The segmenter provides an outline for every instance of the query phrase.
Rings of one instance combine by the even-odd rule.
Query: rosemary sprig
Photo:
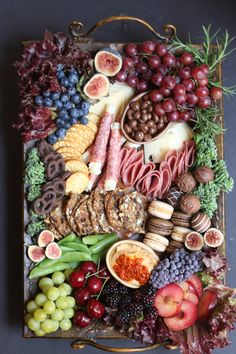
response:
[[[204,109],[196,108],[195,110],[195,114],[196,118],[195,123],[193,130],[195,130],[201,133],[207,132],[209,136],[210,135],[213,136],[218,135],[224,132],[224,130],[216,121],[216,119],[219,114],[218,110],[215,106],[210,108]]]
[[[172,48],[178,51],[181,50],[190,52],[194,55],[195,61],[198,65],[205,63],[209,66],[210,74],[214,72],[218,64],[224,60],[233,52],[236,48],[229,49],[231,44],[235,37],[230,37],[228,32],[226,29],[225,33],[220,35],[220,29],[213,33],[212,32],[211,25],[207,26],[209,27],[202,26],[203,32],[204,35],[202,39],[203,42],[201,50],[192,44],[190,37],[188,42],[184,43],[177,37],[173,40],[172,44]],[[227,95],[228,89],[231,92],[230,88],[224,88],[224,91]]]
[[[225,94],[227,96],[232,96],[236,94],[236,85],[235,85],[228,87],[222,86],[220,82],[216,81],[211,81],[213,80],[209,79],[209,84],[212,86],[218,87],[222,89],[224,95]]]

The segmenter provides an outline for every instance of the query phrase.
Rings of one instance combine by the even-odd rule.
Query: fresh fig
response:
[[[49,243],[53,242],[55,237],[53,233],[51,231],[47,230],[43,230],[39,235],[37,241],[39,246],[42,247],[46,247]]]
[[[45,253],[46,257],[50,259],[56,259],[60,258],[62,253],[61,249],[57,243],[56,242],[52,242],[48,244],[46,248]]]
[[[202,249],[204,245],[204,242],[203,237],[200,233],[196,232],[191,232],[186,236],[185,241],[185,247],[190,250],[192,251],[196,251]]]
[[[43,248],[39,246],[35,245],[32,245],[28,247],[28,257],[34,262],[38,262],[42,261],[45,257],[45,252]]]
[[[211,228],[207,230],[204,235],[204,241],[207,246],[212,247],[219,247],[224,241],[224,236],[221,231],[215,228]]]
[[[96,74],[85,84],[84,88],[84,92],[89,98],[94,99],[99,99],[103,97],[108,95],[109,90],[109,86],[110,84],[108,79],[105,75],[101,74]]]
[[[104,49],[99,51],[95,56],[94,62],[95,68],[98,72],[106,76],[113,76],[117,74],[120,70],[122,66],[122,59],[121,54],[116,51],[110,48],[106,48]]]

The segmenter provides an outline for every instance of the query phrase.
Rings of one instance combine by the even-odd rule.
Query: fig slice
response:
[[[51,231],[47,230],[43,230],[39,235],[37,241],[39,246],[42,247],[46,247],[49,243],[53,242],[55,237],[53,233]]]
[[[45,257],[45,251],[42,247],[35,245],[30,245],[28,248],[28,257],[34,262],[38,262],[42,261]]]
[[[108,95],[109,91],[110,84],[108,79],[105,75],[101,74],[95,74],[85,85],[83,91],[84,89],[84,93],[91,99],[95,99],[93,100],[99,99],[103,97]]]
[[[200,233],[196,232],[192,232],[188,233],[185,239],[185,247],[190,250],[193,251],[201,250],[203,248],[204,244],[203,236]]]
[[[55,260],[56,259],[60,258],[62,253],[61,249],[57,243],[56,242],[52,242],[48,244],[45,251],[45,254],[47,258]]]
[[[122,66],[122,58],[120,54],[116,51],[110,48],[105,48],[105,49],[98,51],[94,59],[94,63],[96,71],[106,76],[110,77],[116,75],[120,70]]]
[[[207,230],[204,235],[204,241],[207,246],[216,248],[222,245],[224,241],[224,236],[221,231],[215,228],[211,228]]]

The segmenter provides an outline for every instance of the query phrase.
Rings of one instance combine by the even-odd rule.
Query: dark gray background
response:
[[[88,28],[98,21],[106,16],[123,14],[144,18],[160,31],[163,24],[170,23],[176,25],[179,37],[187,40],[188,31],[197,43],[201,34],[201,25],[212,23],[214,28],[228,29],[232,36],[236,34],[236,26],[235,15],[236,5],[235,1],[220,0],[185,0],[172,1],[168,0],[102,0],[98,1],[62,0],[17,0],[0,0],[0,114],[2,125],[2,129],[0,133],[0,172],[1,176],[0,199],[0,270],[1,274],[0,297],[0,354],[35,354],[39,353],[54,354],[62,354],[72,353],[69,340],[55,340],[37,339],[29,340],[21,338],[21,327],[23,306],[21,270],[22,266],[20,226],[20,182],[21,174],[20,151],[20,142],[18,134],[11,129],[11,123],[16,118],[18,101],[17,96],[16,73],[12,63],[20,56],[22,48],[21,41],[27,39],[41,39],[45,29],[67,32],[68,24],[73,20],[81,20]],[[235,142],[236,120],[236,97],[224,100],[225,112],[225,123],[227,130],[225,137],[225,156],[231,175],[236,178]],[[136,40],[140,41],[150,38],[151,34],[140,25],[132,24],[124,25],[118,23],[111,25],[107,25],[97,33],[97,39],[129,41]],[[227,198],[227,253],[231,267],[231,271],[228,276],[228,285],[236,287],[234,270],[236,262],[235,253],[235,219],[236,195],[234,191]],[[225,84],[232,85],[236,83],[236,51],[223,66],[223,75]],[[236,332],[231,336],[232,346],[215,352],[228,353],[236,353]],[[82,353],[93,353],[97,350],[87,347]],[[128,344],[114,341],[108,344],[123,346]],[[158,349],[159,353],[167,352],[162,349]]]

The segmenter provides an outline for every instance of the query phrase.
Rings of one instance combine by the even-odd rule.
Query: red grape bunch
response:
[[[101,319],[104,315],[105,311],[105,307],[102,302],[98,300],[100,294],[104,283],[110,276],[109,272],[105,266],[100,265],[98,270],[95,263],[91,261],[85,261],[74,271],[70,275],[69,281],[71,286],[75,289],[74,292],[74,296],[76,303],[79,307],[79,310],[75,313],[74,318],[74,325],[77,327],[83,328],[87,327],[91,324],[93,319]]]
[[[125,82],[139,92],[149,91],[150,100],[155,104],[155,113],[159,116],[166,115],[169,121],[175,121],[179,120],[188,121],[194,117],[194,107],[205,108],[211,107],[214,101],[222,98],[222,89],[218,87],[209,87],[208,77],[209,73],[209,68],[207,64],[196,65],[193,54],[186,51],[179,55],[175,55],[164,43],[151,41],[147,41],[139,45],[132,43],[128,44],[125,48],[125,55],[121,71],[116,76],[117,81]]]

